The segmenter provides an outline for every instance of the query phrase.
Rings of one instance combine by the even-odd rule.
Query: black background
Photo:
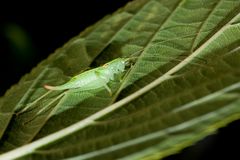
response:
[[[32,68],[56,49],[60,47],[71,38],[76,35],[85,28],[93,24],[106,15],[112,13],[120,7],[125,5],[129,0],[86,0],[73,3],[75,2],[68,1],[58,2],[58,5],[51,5],[47,3],[31,2],[31,4],[16,4],[15,2],[11,2],[8,4],[0,4],[0,86],[0,97],[13,84],[17,83],[22,75],[29,72]],[[186,160],[215,159],[220,157],[226,159],[239,159],[238,147],[234,147],[240,144],[240,121],[237,121],[224,128],[220,129],[219,133],[208,137],[194,145],[185,149],[178,154],[165,158],[165,160]],[[13,45],[13,40],[9,36],[13,32],[14,28],[21,33],[29,40],[20,48]],[[30,47],[26,49],[26,46],[32,46]],[[22,55],[23,53],[27,53],[27,55]]]

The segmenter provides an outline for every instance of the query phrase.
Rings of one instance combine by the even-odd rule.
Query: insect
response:
[[[112,92],[108,84],[110,80],[114,80],[114,76],[122,73],[125,72],[126,67],[130,65],[130,62],[131,58],[117,58],[101,66],[94,69],[89,70],[71,78],[69,81],[62,85],[56,86],[54,86],[44,85],[45,88],[49,90],[60,90],[75,89],[80,88],[83,90],[88,90],[95,89],[103,87],[108,91],[111,96]]]

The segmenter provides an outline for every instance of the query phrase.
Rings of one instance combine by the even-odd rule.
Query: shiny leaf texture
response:
[[[111,159],[160,159],[168,155],[175,153],[185,147],[193,144],[208,135],[212,134],[220,127],[240,118],[240,51],[239,47],[240,41],[240,1],[234,0],[170,0],[135,0],[111,15],[107,16],[72,39],[21,79],[19,83],[11,88],[0,101],[0,154],[0,159],[14,158],[19,159]],[[82,72],[89,67],[95,67],[118,57],[130,57],[137,55],[136,62],[120,82],[117,78],[109,84],[114,93],[111,97],[104,88],[85,91],[80,89],[66,91],[63,97],[56,98],[63,92],[55,91],[51,92],[39,101],[35,101],[47,92],[43,87],[44,83],[56,85],[64,83],[71,77]],[[18,112],[32,103],[33,104],[30,110],[21,114]],[[43,108],[48,108],[42,114],[36,115]]]

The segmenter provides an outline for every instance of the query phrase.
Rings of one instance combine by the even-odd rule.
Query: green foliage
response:
[[[240,52],[239,48],[240,36],[239,11],[240,1],[214,0],[205,1],[191,0],[136,0],[111,15],[106,17],[71,40],[22,78],[19,83],[11,88],[0,101],[0,152],[4,153],[0,159],[14,158],[25,159],[61,159],[65,158],[74,159],[158,159],[174,153],[185,147],[190,145],[208,135],[213,133],[219,128],[240,117]],[[42,86],[46,84],[58,85],[66,82],[69,78],[90,66],[97,66],[118,57],[128,57],[140,50],[143,50],[127,76],[122,82],[114,81],[110,85],[115,94],[112,98],[104,88],[96,90],[83,91],[79,90],[73,92],[67,91],[65,96],[58,101],[52,103],[47,111],[34,118],[37,112],[51,103],[61,92],[52,92],[33,106],[32,110],[21,114],[15,114],[47,92]],[[78,123],[70,128],[66,128],[74,123]]]

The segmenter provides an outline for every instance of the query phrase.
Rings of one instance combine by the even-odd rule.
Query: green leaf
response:
[[[240,52],[239,48],[240,36],[239,24],[240,14],[240,1],[212,0],[207,1],[187,0],[138,0],[130,3],[110,16],[106,17],[71,40],[46,60],[41,63],[29,74],[23,77],[19,83],[10,89],[0,101],[0,150],[3,154],[0,159],[12,159],[16,158],[33,159],[151,159],[159,159],[176,152],[215,132],[220,127],[240,118]],[[139,53],[136,63],[130,68],[129,72],[122,82],[116,80],[110,83],[111,88],[116,95],[110,96],[104,88],[86,91],[78,90],[65,92],[64,96],[56,99],[62,92],[51,92],[42,99],[35,101],[47,91],[41,87],[45,84],[57,85],[64,83],[72,76],[78,74],[89,66],[94,67],[118,57],[127,57],[134,56]],[[15,114],[31,104],[33,104],[29,111],[20,114]],[[43,108],[47,108],[42,114],[36,115]]]

